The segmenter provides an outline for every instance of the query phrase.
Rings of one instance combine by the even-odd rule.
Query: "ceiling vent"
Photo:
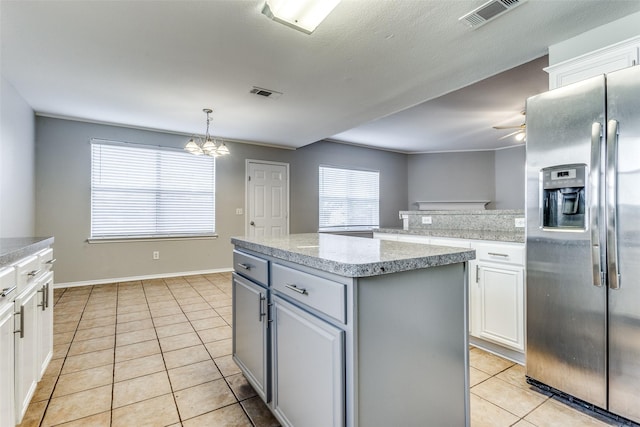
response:
[[[526,0],[491,0],[463,16],[458,19],[460,21],[475,29],[496,18],[506,12],[526,2]]]
[[[251,90],[250,89],[250,93],[258,95],[266,98],[275,99],[279,98],[282,94],[281,92],[253,86]]]

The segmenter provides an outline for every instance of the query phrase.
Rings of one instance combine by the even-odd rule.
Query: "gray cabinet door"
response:
[[[306,427],[314,427],[345,426],[345,373],[344,332],[274,295],[273,302],[273,313],[275,325],[273,330],[274,366],[274,384],[273,407],[285,426]]]
[[[267,289],[260,286],[234,273],[233,278],[233,358],[240,368],[246,378],[265,402],[270,401],[268,370],[268,321],[266,313],[267,307]]]

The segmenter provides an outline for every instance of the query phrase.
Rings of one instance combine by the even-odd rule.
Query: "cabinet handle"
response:
[[[54,259],[52,259],[48,261],[46,261],[46,264],[53,265],[56,261],[55,257]]]
[[[489,252],[488,254],[489,256],[493,256],[505,258],[509,258],[509,255],[507,254],[497,253]]]
[[[308,296],[307,290],[303,288],[299,288],[294,284],[285,284],[285,287],[296,292],[304,295],[307,294]]]
[[[46,294],[45,285],[42,285],[41,289],[36,292],[41,293],[42,293],[42,303],[37,305],[39,306],[37,307],[42,307],[42,311],[45,311],[46,307]]]
[[[49,306],[50,301],[49,300],[50,296],[49,295],[49,288],[51,284],[51,282],[47,282],[46,284],[45,297],[45,301],[46,303],[45,308],[48,308]]]
[[[2,291],[0,294],[1,297],[5,297],[17,289],[17,286],[12,286],[14,287],[6,288],[2,289]]]
[[[251,268],[251,266],[247,264],[241,263],[236,264],[243,269],[248,270],[252,269]]]
[[[28,273],[26,274],[31,277],[35,277],[41,270],[37,269],[39,270],[34,270]]]
[[[480,276],[479,272],[480,268],[479,265],[476,265],[476,283],[479,283],[479,276]]]
[[[263,311],[264,306],[263,302],[267,299],[266,298],[261,292],[259,295],[259,322],[262,322],[262,318],[266,315],[266,312]]]
[[[24,305],[19,306],[21,307],[19,312],[15,312],[14,315],[19,315],[20,325],[20,329],[14,331],[14,334],[19,332],[19,336],[20,338],[24,338]]]

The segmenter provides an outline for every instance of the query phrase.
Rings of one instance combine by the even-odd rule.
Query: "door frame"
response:
[[[244,221],[245,227],[245,236],[249,236],[249,205],[250,201],[249,192],[249,165],[253,163],[256,164],[263,164],[283,166],[285,167],[287,176],[286,183],[286,190],[285,198],[287,203],[286,216],[286,234],[289,234],[290,230],[290,167],[289,163],[251,159],[245,159],[245,216]]]

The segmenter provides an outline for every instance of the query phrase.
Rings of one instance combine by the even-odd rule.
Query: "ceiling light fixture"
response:
[[[204,139],[196,135],[192,136],[186,145],[184,149],[188,152],[195,155],[207,155],[213,157],[217,157],[231,154],[228,148],[222,140],[213,139],[209,133],[209,128],[211,119],[210,116],[212,109],[206,108],[202,110],[207,115],[206,124],[206,131]]]
[[[303,32],[310,35],[338,4],[341,0],[266,0],[261,13],[273,20]]]

